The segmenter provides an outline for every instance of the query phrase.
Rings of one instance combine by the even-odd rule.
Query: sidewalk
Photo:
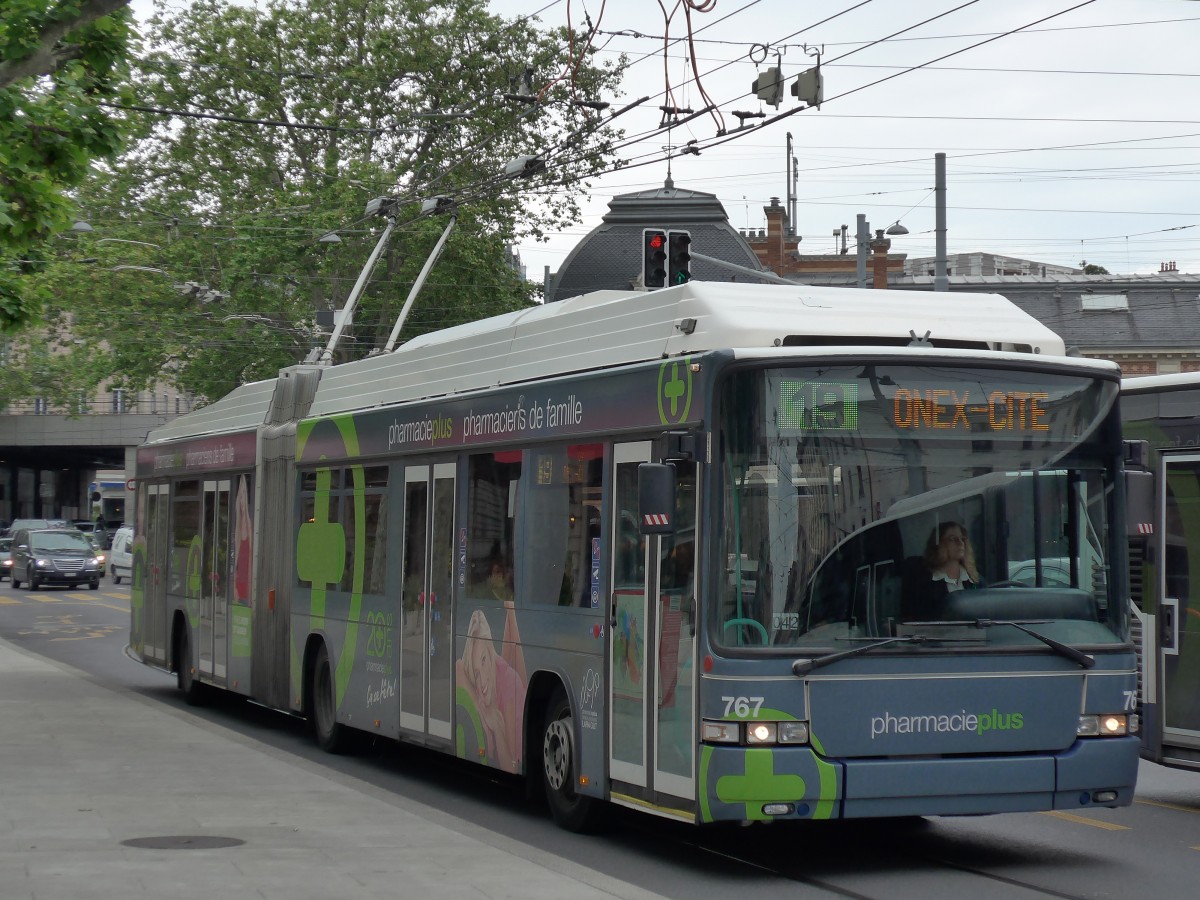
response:
[[[150,900],[221,897],[296,900],[343,898],[473,898],[625,898],[647,900],[657,895],[400,796],[379,799],[378,788],[307,761],[281,755],[235,733],[138,696],[101,687],[81,673],[0,641],[0,896],[5,900]],[[172,849],[145,849],[123,843],[137,838]],[[205,848],[218,839],[244,844]],[[196,839],[180,847],[180,836]]]

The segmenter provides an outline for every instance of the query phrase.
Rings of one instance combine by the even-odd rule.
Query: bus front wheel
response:
[[[314,733],[317,744],[326,752],[334,754],[344,753],[349,749],[350,741],[349,729],[336,721],[336,690],[327,647],[322,643],[317,651],[313,669],[311,690],[312,718]]]
[[[546,797],[554,821],[560,826],[570,831],[585,832],[593,829],[599,824],[601,816],[601,803],[597,799],[578,794],[576,790],[577,776],[573,754],[574,726],[570,704],[565,693],[559,687],[548,705],[542,731],[542,779]]]

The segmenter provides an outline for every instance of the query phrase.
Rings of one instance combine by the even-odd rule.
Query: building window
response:
[[[1081,311],[1098,311],[1129,310],[1127,295],[1123,294],[1101,293],[1089,294],[1084,293],[1081,297]]]

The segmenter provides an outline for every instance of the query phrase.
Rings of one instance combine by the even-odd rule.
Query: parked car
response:
[[[12,538],[0,538],[0,580],[10,577],[12,564],[11,551]]]
[[[111,544],[111,532],[105,523],[101,521],[81,520],[73,520],[72,524],[82,532],[92,536],[97,540],[98,546],[102,549],[107,549]]]
[[[52,529],[35,529],[23,528],[12,533],[12,586],[17,589],[25,582],[30,590],[36,590],[44,584],[65,584],[72,588],[85,581],[92,590],[99,588],[100,564],[92,543],[78,529],[68,527]]]
[[[114,533],[111,549],[109,555],[109,567],[114,584],[119,584],[123,578],[132,578],[132,553],[134,536],[132,527],[123,526]]]
[[[99,537],[91,532],[83,532],[84,536],[92,546],[97,560],[99,564],[99,574],[102,578],[106,571],[107,552],[103,549]]]

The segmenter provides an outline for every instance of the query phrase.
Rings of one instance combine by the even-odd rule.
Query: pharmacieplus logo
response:
[[[1019,712],[1001,712],[994,707],[989,713],[967,713],[963,710],[955,714],[929,715],[894,715],[889,712],[870,718],[871,739],[894,735],[933,734],[953,734],[957,733],[981,735],[995,731],[1019,730],[1023,728],[1023,714]]]

